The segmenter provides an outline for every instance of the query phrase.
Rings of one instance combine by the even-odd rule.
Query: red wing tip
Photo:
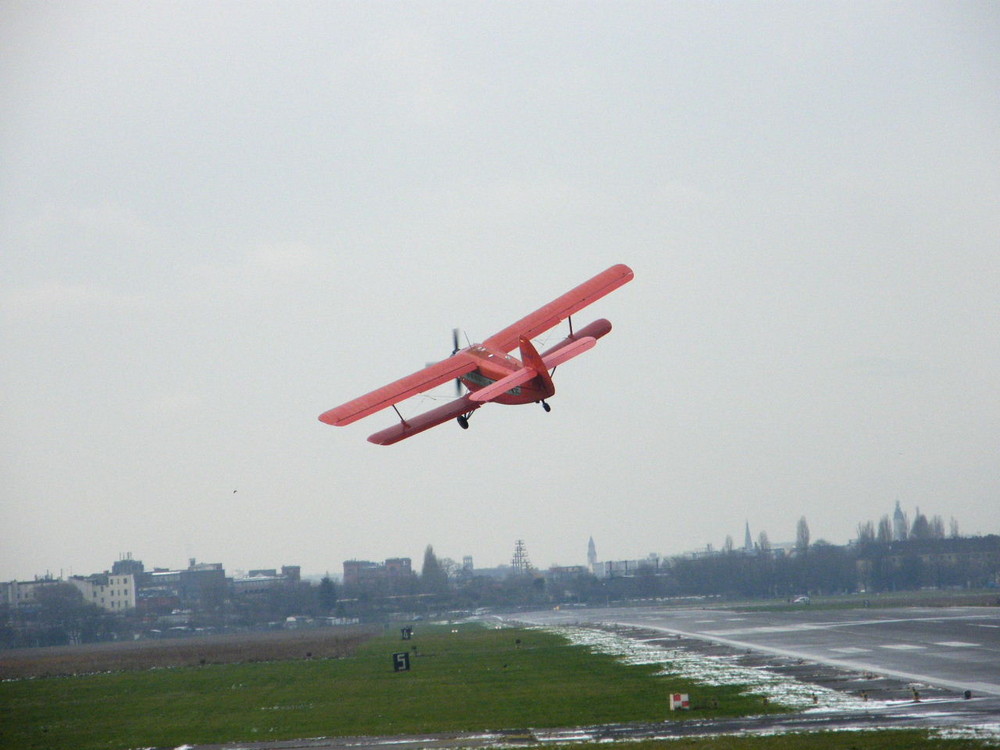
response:
[[[318,420],[324,423],[335,426],[340,426],[344,423],[342,419],[338,417],[336,410],[331,410],[319,415]]]
[[[604,273],[609,274],[613,273],[623,279],[622,284],[634,278],[634,272],[627,264],[617,264],[607,269]]]

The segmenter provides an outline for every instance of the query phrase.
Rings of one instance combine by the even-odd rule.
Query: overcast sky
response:
[[[0,580],[103,571],[126,552],[152,566],[181,567],[192,557],[236,571],[298,563],[306,574],[341,573],[342,560],[410,556],[418,568],[428,543],[442,557],[474,556],[477,567],[508,563],[519,538],[536,566],[584,564],[590,535],[602,560],[679,553],[765,531],[773,543],[794,540],[797,519],[805,515],[813,538],[842,544],[895,507],[956,519],[963,534],[1000,533],[1000,6],[994,3],[727,3],[5,2],[0,10]],[[553,408],[485,406],[466,432],[449,423],[391,448],[368,444],[366,436],[397,421],[391,410],[339,429],[318,422],[319,413],[450,354],[453,326],[477,342],[618,261],[634,268],[635,280],[576,316],[577,326],[607,316],[616,327],[594,350],[558,368]],[[410,416],[444,402],[449,390],[401,405]]]

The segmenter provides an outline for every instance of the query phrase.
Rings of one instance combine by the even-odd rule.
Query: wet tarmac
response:
[[[850,609],[836,610],[807,607],[745,611],[707,607],[646,606],[640,607],[567,609],[537,611],[519,615],[520,622],[546,626],[589,626],[649,629],[663,636],[687,638],[731,649],[765,653],[771,657],[828,665],[847,672],[880,674],[906,682],[1000,697],[1000,607],[905,607],[885,609]]]

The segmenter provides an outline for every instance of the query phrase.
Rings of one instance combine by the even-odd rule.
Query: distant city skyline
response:
[[[164,564],[158,561],[148,561],[133,551],[120,552],[106,567],[93,570],[79,571],[60,566],[57,573],[51,568],[20,577],[0,576],[0,581],[28,581],[47,576],[62,578],[77,575],[89,575],[110,571],[116,561],[134,560],[143,564],[148,572],[155,567],[178,570],[193,564],[221,564],[229,576],[272,567],[276,570],[286,566],[300,567],[304,577],[312,579],[327,575],[338,579],[342,578],[343,562],[352,560],[377,562],[385,559],[405,558],[415,561],[413,571],[420,573],[420,556],[395,554],[385,556],[373,555],[345,558],[328,567],[320,569],[309,569],[294,560],[284,560],[273,564],[267,561],[231,566],[224,560],[207,557],[189,557],[181,564]],[[709,549],[718,551],[724,549],[727,539],[733,538],[731,534],[718,541],[710,541],[698,546],[672,552],[652,550],[644,555],[613,555],[604,558],[597,552],[599,537],[591,534],[582,546],[583,552],[579,560],[532,566],[542,571],[551,567],[579,565],[589,567],[595,562],[632,559],[647,559],[651,554],[663,559],[705,552]],[[450,559],[462,568],[470,558],[477,570],[510,567],[519,550],[530,559],[530,543],[526,540],[513,540],[509,558],[497,562],[481,563],[476,555],[465,553],[455,554],[437,553],[438,560]],[[876,524],[883,516],[892,519],[895,539],[909,527],[910,517],[897,500],[892,513],[887,512],[878,518],[859,520],[859,524],[869,520]],[[749,541],[751,550],[756,544],[756,539],[762,529],[757,530],[757,535],[751,533],[751,519],[744,521],[744,549]],[[794,536],[787,540],[778,539],[769,541],[773,548],[791,548],[795,546]],[[856,536],[840,543],[819,536],[813,539],[812,544],[818,541],[841,545],[856,541]],[[954,529],[962,528],[957,519],[952,518]],[[905,523],[899,520],[896,509],[906,518]],[[914,514],[922,512],[918,508],[914,508]]]

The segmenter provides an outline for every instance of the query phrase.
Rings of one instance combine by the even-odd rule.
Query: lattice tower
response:
[[[511,564],[515,574],[527,574],[532,568],[531,564],[526,551],[524,541],[520,539],[516,541],[514,553]]]

